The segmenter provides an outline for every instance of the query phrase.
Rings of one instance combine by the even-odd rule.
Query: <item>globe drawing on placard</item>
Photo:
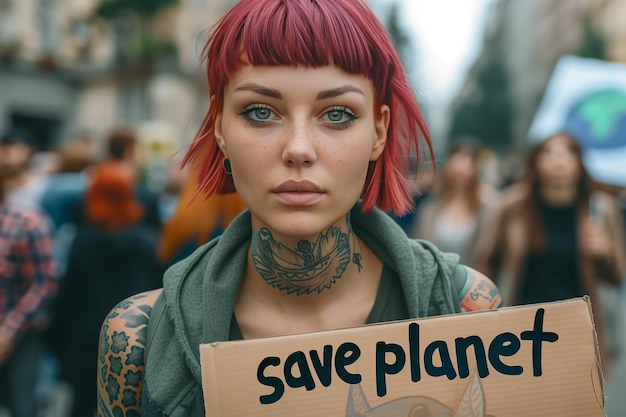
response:
[[[578,139],[583,148],[608,149],[626,146],[626,92],[614,89],[608,89],[589,94],[577,102],[571,109],[567,115],[564,129]]]

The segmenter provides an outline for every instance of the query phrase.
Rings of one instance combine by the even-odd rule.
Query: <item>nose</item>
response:
[[[566,149],[558,149],[553,152],[552,157],[553,163],[559,165],[565,164],[569,162],[570,160],[574,158],[572,154]]]
[[[315,133],[313,128],[306,122],[294,122],[289,130],[287,128],[285,143],[282,156],[284,163],[289,166],[293,166],[310,165],[316,162],[317,156],[315,146]]]

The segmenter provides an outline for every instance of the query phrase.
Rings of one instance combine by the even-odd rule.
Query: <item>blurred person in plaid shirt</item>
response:
[[[47,186],[48,171],[55,169],[53,159],[47,161],[46,152],[39,152],[37,144],[30,132],[21,128],[9,128],[0,138],[0,164],[6,173],[6,197],[21,207],[29,208],[33,207],[40,208],[42,198]],[[51,166],[47,166],[49,162],[53,162]]]
[[[48,320],[48,306],[56,291],[52,254],[51,224],[48,218],[36,208],[22,206],[7,197],[14,172],[12,161],[8,161],[10,156],[21,155],[6,148],[14,145],[11,132],[0,138],[0,214],[0,403],[8,408],[13,417],[37,417],[36,389],[40,360],[44,347],[42,331]]]

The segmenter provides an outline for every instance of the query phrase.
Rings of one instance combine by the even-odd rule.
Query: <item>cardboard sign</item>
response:
[[[262,339],[208,344],[200,346],[206,415],[210,417],[235,416],[363,417],[370,416],[401,417],[437,416],[456,417],[577,416],[586,417],[605,416],[603,386],[596,340],[589,299],[585,297],[566,301],[371,325],[353,328]]]

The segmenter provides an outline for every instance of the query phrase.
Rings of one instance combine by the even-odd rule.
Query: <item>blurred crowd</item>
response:
[[[14,417],[47,416],[55,382],[62,381],[70,387],[73,399],[66,412],[72,416],[93,417],[96,407],[96,370],[98,335],[103,318],[118,301],[136,293],[160,287],[164,270],[219,233],[245,207],[236,194],[205,198],[197,195],[193,163],[183,170],[175,158],[161,166],[157,188],[141,165],[136,133],[132,126],[117,126],[109,132],[102,149],[94,139],[83,135],[50,152],[38,152],[28,131],[10,128],[0,139],[0,401]],[[458,253],[463,263],[485,273],[497,283],[507,306],[552,301],[590,295],[606,379],[611,378],[612,365],[626,353],[623,317],[626,297],[621,281],[626,273],[623,218],[626,211],[626,190],[595,183],[586,172],[576,139],[560,132],[539,143],[525,155],[504,159],[472,139],[460,138],[452,142],[436,171],[421,168],[415,191],[415,211],[396,221],[410,237],[432,241],[443,250]]]
[[[460,140],[450,146],[437,177],[416,198],[416,209],[410,220],[399,219],[410,237],[430,240],[443,250],[458,253],[462,262],[491,277],[500,289],[506,306],[556,301],[586,295],[590,296],[605,378],[610,379],[614,366],[626,353],[626,287],[621,283],[626,275],[625,225],[623,220],[626,213],[626,189],[597,183],[591,179],[583,163],[583,151],[574,137],[563,132],[552,135],[530,149],[519,164],[511,164],[503,170],[503,159],[471,140]],[[509,161],[519,160],[512,156]]]
[[[39,152],[34,139],[27,130],[10,129],[0,137],[0,400],[13,417],[45,416],[55,393],[55,383],[61,381],[69,388],[71,403],[66,406],[68,416],[94,416],[96,405],[96,366],[99,331],[104,317],[121,299],[162,286],[162,275],[166,268],[218,234],[244,208],[236,194],[208,199],[196,198],[194,179],[186,180],[191,169],[182,169],[175,159],[160,165],[162,172],[149,172],[141,166],[136,130],[129,126],[117,126],[110,131],[101,150],[94,138],[82,135],[55,151]],[[148,174],[165,180],[151,181]]]

